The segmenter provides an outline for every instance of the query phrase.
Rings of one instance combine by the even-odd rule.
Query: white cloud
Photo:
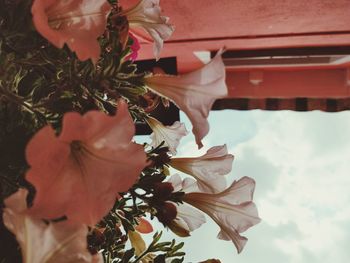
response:
[[[245,171],[240,169],[243,173],[252,172],[253,177],[257,180],[257,189],[262,186],[258,182],[265,180],[270,181],[269,188],[256,195],[255,199],[264,222],[272,228],[269,237],[271,246],[277,246],[286,256],[283,262],[301,263],[308,262],[320,262],[324,263],[333,262],[346,262],[350,255],[348,251],[340,248],[338,244],[343,242],[350,237],[349,229],[350,223],[350,210],[348,205],[350,201],[350,194],[348,190],[350,183],[349,170],[350,143],[346,136],[350,131],[350,114],[346,112],[334,114],[327,114],[318,112],[308,113],[282,112],[269,113],[265,112],[255,112],[253,117],[256,121],[258,131],[255,137],[248,141],[240,144],[234,149],[237,157],[236,167],[250,162],[252,166]],[[297,235],[278,236],[275,231],[289,224],[295,224],[298,230],[293,230]],[[266,162],[265,168],[269,166],[274,167],[272,176],[258,166],[254,166],[255,162],[261,159],[262,154]],[[260,258],[258,262],[266,262]],[[275,176],[276,168],[279,174]],[[246,152],[252,153],[247,157]],[[254,255],[254,247],[251,252]],[[280,258],[275,259],[282,262]]]
[[[348,246],[350,242],[350,160],[350,143],[348,139],[350,132],[350,112],[328,114],[319,112],[299,113],[286,111],[276,112],[248,111],[250,112],[226,111],[222,112],[211,112],[210,119],[211,130],[204,141],[205,148],[199,153],[194,143],[192,135],[188,135],[180,145],[178,156],[199,156],[210,147],[227,143],[229,150],[235,157],[230,180],[245,176],[252,176],[257,182],[255,197],[263,222],[244,233],[249,239],[243,254],[237,255],[233,243],[215,239],[218,231],[217,226],[208,219],[208,223],[193,233],[193,237],[184,239],[187,255],[184,262],[196,262],[210,258],[219,258],[224,263],[269,263],[273,262],[296,263],[346,263],[350,257]],[[165,240],[174,237],[170,232],[165,234]],[[186,121],[187,127],[190,131],[190,124]]]

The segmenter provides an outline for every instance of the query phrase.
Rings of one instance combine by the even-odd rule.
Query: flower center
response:
[[[82,143],[80,141],[76,140],[75,140],[71,142],[70,146],[71,150],[74,153],[72,154],[77,154],[77,153],[82,151],[83,147]]]

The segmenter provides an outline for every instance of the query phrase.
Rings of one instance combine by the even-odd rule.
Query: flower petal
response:
[[[205,155],[199,157],[189,158],[172,158],[170,164],[174,168],[180,171],[190,175],[194,177],[198,182],[198,186],[201,192],[215,193],[220,192],[226,189],[226,178],[223,176],[231,172],[233,159],[233,155],[228,154],[226,145],[210,148]]]
[[[169,18],[161,15],[161,9],[159,5],[159,0],[141,0],[137,5],[129,9],[122,12],[121,15],[127,16],[131,30],[134,35],[143,39],[147,39],[147,37],[138,30],[136,29],[141,28],[145,31],[151,36],[154,41],[154,54],[157,60],[159,59],[160,52],[163,46],[163,41],[169,39],[173,32],[175,28],[168,22]]]
[[[164,142],[164,146],[168,147],[170,152],[175,156],[177,152],[176,149],[178,146],[182,137],[186,136],[188,133],[186,129],[184,124],[177,121],[172,124],[174,125],[169,126],[165,126],[160,122],[154,118],[151,117],[147,119],[147,122],[150,126],[153,131],[151,135],[151,137],[152,141],[151,146],[156,147],[162,143],[163,142]]]
[[[198,183],[192,178],[185,178],[183,181],[180,176],[181,175],[175,174],[173,174],[168,180],[168,182],[171,183],[174,189],[173,192],[176,192],[181,191],[187,193],[195,192],[199,192]]]
[[[145,219],[141,217],[142,218],[138,218],[138,224],[135,228],[135,230],[141,233],[146,234],[153,232],[153,228],[151,224]]]
[[[111,9],[111,5],[105,0],[97,0],[93,1],[87,0],[69,0],[65,1],[47,0],[34,0],[32,7],[33,21],[36,28],[40,34],[57,47],[60,48],[66,43],[70,49],[76,53],[78,58],[83,61],[91,58],[96,63],[100,55],[100,47],[97,38],[102,35],[105,30],[107,21],[107,17]]]
[[[193,135],[194,133],[199,149],[203,146],[201,141],[208,132],[209,130],[209,125],[207,118],[214,102],[216,99],[224,97],[227,95],[227,87],[225,81],[225,67],[221,57],[222,49],[210,62],[201,68],[193,72],[181,76],[159,75],[153,75],[145,78],[145,85],[155,92],[173,101],[189,118],[193,126]]]
[[[251,200],[255,184],[254,180],[248,177],[244,177],[233,184],[223,192],[217,194],[199,193],[190,193],[185,195],[184,200],[186,202],[201,210],[207,214],[220,226],[221,230],[218,236],[221,239],[233,241],[239,254],[241,252],[247,240],[245,237],[240,236],[240,233],[245,231],[252,226],[253,226],[261,221],[258,215],[257,209],[255,205]]]
[[[233,182],[230,187],[229,187],[224,191],[220,193],[217,194],[221,201],[228,203],[239,204],[251,201],[253,200],[253,196],[255,188],[255,182],[252,178],[248,177],[243,177],[239,180]]]
[[[3,219],[6,226],[15,236],[20,245],[22,252],[23,262],[30,263],[94,263],[103,262],[101,255],[92,256],[87,249],[87,238],[88,228],[84,225],[78,225],[66,224],[66,222],[54,223],[46,224],[40,220],[32,218],[26,214],[26,202],[27,190],[22,189],[17,192],[5,200],[6,207],[3,214]]]
[[[181,204],[177,206],[177,215],[175,219],[175,222],[182,227],[188,231],[191,232],[195,230],[207,221],[206,220],[204,214],[200,211],[186,204]]]
[[[94,225],[113,207],[119,192],[127,191],[135,182],[143,169],[147,164],[146,155],[142,146],[131,141],[134,134],[135,128],[125,102],[121,101],[118,104],[118,111],[115,117],[107,116],[103,113],[93,111],[81,116],[75,113],[69,113],[64,116],[62,132],[59,137],[54,137],[52,129],[48,127],[43,128],[32,138],[27,147],[26,157],[31,167],[26,175],[27,180],[35,186],[36,194],[33,205],[30,210],[33,215],[43,218],[50,219],[56,218],[66,215],[70,221]],[[39,157],[32,157],[41,151],[48,154],[39,154]],[[55,162],[57,155],[59,161]],[[63,154],[64,158],[59,156]]]

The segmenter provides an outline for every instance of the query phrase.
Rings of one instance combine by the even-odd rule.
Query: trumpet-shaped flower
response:
[[[182,204],[176,204],[176,212],[177,210],[176,217],[168,224],[167,224],[170,229],[176,234],[181,237],[190,236],[190,232],[194,231],[206,222],[204,214],[200,211],[184,203]],[[173,191],[176,192],[181,191],[186,193],[199,190],[197,184],[192,178],[187,178],[183,180],[181,178],[178,174],[175,174],[170,177],[168,181],[173,187]]]
[[[161,15],[161,9],[159,5],[159,0],[140,0],[137,5],[133,7],[122,12],[119,14],[127,17],[132,33],[139,37],[149,41],[150,40],[137,30],[142,29],[150,35],[154,42],[154,54],[157,60],[159,56],[161,50],[163,46],[163,41],[169,39],[174,31],[174,26],[168,23],[169,18]]]
[[[36,194],[33,205],[30,210],[32,214],[42,218],[49,219],[57,218],[65,215],[71,221],[94,225],[102,219],[114,205],[119,192],[127,191],[135,182],[143,169],[147,164],[143,146],[132,142],[135,131],[134,123],[129,113],[126,102],[119,100],[118,109],[116,116],[108,116],[101,112],[91,111],[82,116],[73,112],[64,115],[62,132],[57,138],[54,131],[50,126],[43,127],[30,141],[26,150],[26,158],[31,167],[26,175],[27,180],[35,186]]]
[[[147,119],[147,122],[153,131],[151,135],[152,143],[151,141],[151,146],[156,147],[162,143],[163,142],[164,142],[164,146],[168,147],[170,152],[174,155],[176,155],[177,151],[176,150],[178,145],[179,145],[181,138],[187,135],[188,133],[186,129],[184,124],[177,121],[172,125],[170,126],[165,126],[160,122],[154,118],[151,117]]]
[[[201,68],[193,72],[179,76],[164,75],[158,74],[149,76],[145,78],[145,85],[150,89],[174,102],[189,118],[193,126],[193,130],[199,149],[203,146],[201,141],[208,132],[209,130],[209,125],[207,118],[214,102],[216,99],[224,97],[227,95],[227,87],[225,81],[225,67],[221,57],[222,51],[219,51],[217,55],[207,64]]]
[[[204,193],[187,193],[184,197],[184,201],[199,209],[208,215],[219,225],[221,230],[218,236],[219,239],[230,240],[234,243],[239,254],[241,252],[248,239],[239,235],[252,226],[260,222],[255,204],[252,202],[255,185],[255,181],[248,177],[244,177],[235,182],[223,192],[214,194]]]
[[[226,145],[209,148],[208,152],[202,156],[194,158],[172,158],[170,164],[174,168],[180,171],[193,176],[197,180],[200,191],[206,192],[210,192],[214,193],[223,191],[226,187],[226,180],[224,176],[230,172],[232,168],[233,156],[234,155],[228,154]]]
[[[33,22],[38,32],[50,42],[58,48],[62,48],[66,43],[71,50],[75,52],[78,58],[83,61],[90,58],[96,63],[100,55],[100,46],[97,39],[105,30],[107,21],[107,17],[112,7],[107,0],[68,0],[64,1],[50,0],[35,0],[32,6]]]
[[[87,237],[88,229],[86,225],[74,225],[63,222],[46,224],[39,219],[36,219],[28,215],[26,202],[27,190],[21,189],[6,199],[5,204],[6,207],[3,214],[3,220],[6,227],[15,235],[17,240],[21,247],[23,260],[24,263],[103,263],[102,256],[99,254],[92,256],[87,249]]]

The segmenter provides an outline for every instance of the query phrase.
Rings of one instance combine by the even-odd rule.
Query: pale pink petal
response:
[[[180,226],[185,229],[189,232],[191,232],[195,230],[207,221],[206,220],[204,214],[200,211],[186,204],[180,204],[178,205],[177,206],[177,215],[175,219],[175,222]]]
[[[177,211],[176,218],[168,225],[171,230],[178,235],[182,237],[189,236],[191,232],[198,228],[206,222],[204,214],[198,210],[184,203],[185,204],[177,204],[176,207]],[[175,174],[170,177],[168,181],[173,185],[174,192],[181,191],[187,192],[189,190],[196,190],[199,188],[192,186],[196,186],[196,182],[189,178],[187,178],[191,180],[182,180],[178,174]]]
[[[204,214],[200,211],[192,207],[185,204],[179,204],[176,206],[177,212],[177,214],[175,219],[166,225],[172,230],[172,232],[181,237],[187,237],[191,235],[190,233],[201,226],[201,225],[205,223],[206,221]]]
[[[220,197],[221,202],[237,204],[248,202],[253,200],[253,196],[255,188],[255,182],[252,178],[248,177],[243,177],[237,181],[234,181],[229,188],[222,192],[217,194],[218,197]]]
[[[179,144],[181,139],[188,134],[184,124],[177,121],[172,124],[174,125],[168,126],[164,126],[161,122],[151,117],[147,119],[147,122],[150,126],[153,131],[151,135],[152,142],[150,145],[154,147],[156,147],[162,143],[163,142],[164,142],[164,146],[168,147],[170,152],[174,155],[176,155],[177,151],[176,150]]]
[[[170,176],[167,182],[171,183],[174,189],[173,192],[183,191],[182,190],[182,181],[181,177],[177,174],[173,174],[175,175]]]
[[[228,154],[228,152],[226,144],[224,145],[211,147],[211,148],[207,150],[206,154],[202,156],[202,159],[208,159],[220,157],[224,156]]]
[[[182,183],[182,191],[186,193],[196,192],[200,192],[198,185],[198,182],[192,178],[187,178],[189,177],[185,178],[184,179]]]
[[[26,175],[27,180],[35,186],[36,192],[33,206],[30,210],[33,215],[43,218],[50,219],[67,216],[69,221],[94,225],[102,219],[110,210],[119,196],[118,192],[127,191],[135,182],[143,169],[147,165],[145,152],[142,145],[135,144],[131,141],[135,130],[134,125],[125,102],[121,101],[118,104],[118,110],[116,116],[108,116],[101,112],[89,112],[83,116],[76,113],[69,113],[64,116],[62,132],[59,137],[55,137],[51,128],[46,127],[41,130],[32,138],[27,147],[26,152],[27,160],[31,167]],[[41,151],[45,152],[35,157]]]
[[[96,38],[102,35],[105,30],[107,21],[107,17],[112,7],[107,0],[68,0],[64,1],[48,0],[34,0],[32,7],[33,21],[36,28],[40,34],[58,48],[62,48],[65,43],[70,49],[76,53],[78,58],[83,61],[90,58],[96,63],[100,55],[100,46]]]
[[[201,192],[215,193],[220,192],[226,189],[226,178],[223,176],[231,172],[233,159],[233,155],[228,154],[226,145],[210,148],[205,155],[199,157],[185,158],[172,158],[170,164],[174,168],[180,171],[190,175],[194,177],[198,182],[198,186]]]
[[[133,34],[142,39],[149,39],[142,33],[137,29],[142,29],[150,35],[154,42],[154,54],[157,60],[159,58],[160,52],[163,46],[163,41],[169,39],[174,31],[174,26],[168,23],[169,18],[161,15],[161,9],[159,5],[159,0],[141,0],[137,5],[129,9],[122,12],[121,14],[127,17],[131,31]]]
[[[193,126],[193,133],[196,139],[196,142],[200,148],[203,146],[201,141],[208,132],[209,130],[209,125],[207,119],[212,106],[216,99],[224,97],[227,95],[227,87],[225,81],[225,67],[221,57],[222,51],[219,51],[217,55],[207,64],[201,68],[193,72],[181,76],[159,75],[152,75],[145,78],[145,83],[150,89],[159,94],[166,97],[175,103],[189,118]]]
[[[167,182],[171,183],[174,189],[173,192],[176,192],[181,191],[187,193],[195,192],[199,192],[200,191],[198,187],[197,181],[191,178],[185,178],[183,181],[182,178],[177,174],[173,174],[175,175],[170,176]]]
[[[54,223],[46,224],[40,220],[30,217],[26,212],[26,202],[27,190],[22,189],[17,192],[4,201],[6,208],[4,209],[3,218],[5,226],[15,235],[17,240],[20,245],[22,252],[23,262],[28,263],[94,263],[103,262],[101,255],[92,256],[87,249],[87,237],[88,229],[86,225],[80,225],[66,224],[66,222]]]
[[[239,253],[241,252],[247,240],[245,237],[240,236],[240,233],[260,222],[256,206],[252,201],[252,194],[254,190],[255,184],[254,180],[248,177],[244,177],[233,184],[223,192],[217,194],[199,193],[190,193],[185,195],[184,200],[186,202],[201,210],[207,214],[220,226],[221,230],[218,237],[225,240],[231,240],[235,245]]]

